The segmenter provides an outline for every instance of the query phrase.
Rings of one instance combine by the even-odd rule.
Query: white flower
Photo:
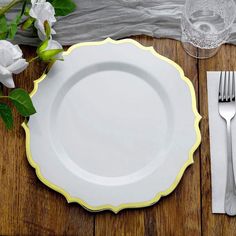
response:
[[[56,21],[55,15],[55,11],[52,5],[48,2],[45,1],[47,0],[31,0],[32,6],[29,13],[30,16],[35,19],[35,21],[34,25],[36,28],[37,29],[39,38],[43,41],[46,39],[46,34],[44,26],[44,22],[47,21],[50,27],[51,27],[51,34],[56,34],[55,30],[53,29],[52,28],[53,25]]]
[[[5,40],[0,40],[0,82],[6,86],[10,88],[14,88],[15,86],[12,76],[12,73],[17,74],[23,71],[28,66],[28,62],[26,62],[26,60],[22,58],[22,52],[18,45],[14,45],[11,43]]]

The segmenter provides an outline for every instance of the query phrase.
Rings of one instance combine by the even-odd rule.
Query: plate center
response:
[[[167,148],[169,144],[168,115],[168,104],[165,104],[165,99],[162,92],[160,92],[158,87],[153,87],[137,74],[119,70],[106,70],[98,71],[94,70],[81,80],[78,75],[74,75],[70,80],[74,81],[73,85],[64,87],[66,91],[57,109],[56,116],[56,133],[57,145],[64,149],[64,155],[60,155],[64,162],[69,161],[80,168],[94,175],[108,177],[117,177],[126,176],[138,171],[146,166],[159,157],[158,162],[162,162],[166,156],[161,155],[162,150]]]

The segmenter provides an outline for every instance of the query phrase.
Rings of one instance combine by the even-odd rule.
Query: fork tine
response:
[[[235,101],[235,72],[233,71],[232,85],[232,101]]]
[[[230,89],[231,85],[231,73],[232,72],[228,71],[227,84],[228,89],[227,90],[227,96],[226,101],[231,101],[232,96],[231,91],[233,90]]]
[[[225,71],[223,83],[223,101],[226,101],[226,84],[227,72]]]
[[[219,93],[218,97],[219,101],[222,101],[222,71],[220,72],[220,76],[219,89]]]

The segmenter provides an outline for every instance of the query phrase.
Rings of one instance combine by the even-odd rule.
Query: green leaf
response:
[[[36,111],[34,107],[30,97],[28,93],[24,90],[19,88],[20,89],[15,89],[11,91],[8,97],[9,97],[16,108],[21,115],[26,117],[31,115],[35,113],[36,113]]]
[[[44,41],[38,46],[38,47],[36,51],[36,52],[38,55],[47,48],[49,40],[48,39]]]
[[[12,22],[9,26],[9,31],[8,38],[10,39],[14,39],[15,35],[17,31],[17,24],[13,23]]]
[[[28,0],[24,0],[23,4],[22,5],[21,11],[20,13],[16,15],[15,19],[12,20],[8,28],[8,38],[10,39],[14,39],[16,33],[18,28],[18,26],[22,18],[22,17],[24,14]]]
[[[5,15],[1,15],[0,18],[0,30],[2,31],[6,31],[7,29],[7,21]]]
[[[44,61],[50,61],[58,59],[56,58],[56,54],[57,55],[65,50],[61,49],[50,49],[52,50],[47,50],[43,51],[38,54],[41,60]]]
[[[22,30],[25,30],[32,26],[33,22],[34,24],[35,19],[31,17],[30,17],[26,20],[25,20],[21,27]]]
[[[15,35],[17,31],[18,25],[22,17],[22,16],[23,15],[19,14],[14,18],[16,19],[12,20],[9,26],[9,30],[8,37],[10,39],[14,39]]]
[[[10,108],[7,104],[3,103],[0,103],[0,116],[2,119],[7,129],[11,129],[13,125],[13,118],[12,113]]]
[[[72,1],[74,0],[52,0],[51,3],[53,6],[55,10],[55,15],[58,16],[65,16],[71,13],[76,9],[76,4]]]
[[[8,29],[7,25],[7,21],[5,15],[1,15],[0,18],[0,39],[6,39],[7,37]]]

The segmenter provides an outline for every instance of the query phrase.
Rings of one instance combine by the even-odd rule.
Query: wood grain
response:
[[[14,111],[15,126],[12,131],[6,131],[1,121],[0,123],[0,144],[1,148],[0,157],[0,235],[7,235],[95,235],[99,236],[112,235],[128,235],[132,236],[139,235],[151,236],[160,235],[171,235],[180,236],[189,235],[193,236],[204,235],[235,235],[236,219],[220,215],[211,215],[211,199],[209,147],[208,118],[206,84],[206,70],[214,70],[235,69],[236,64],[233,59],[236,55],[236,48],[232,46],[223,46],[218,55],[208,60],[199,61],[188,56],[177,41],[165,39],[155,39],[145,36],[135,36],[134,39],[147,46],[152,46],[161,54],[168,57],[178,63],[184,70],[186,75],[193,82],[197,97],[199,110],[203,117],[201,128],[203,139],[201,147],[194,155],[195,163],[187,169],[180,183],[172,194],[160,200],[158,204],[144,209],[124,210],[116,215],[110,212],[92,213],[85,210],[77,204],[67,204],[64,197],[43,185],[37,178],[33,169],[27,162],[25,150],[25,136],[21,125],[22,120]],[[31,91],[33,87],[33,80],[39,78],[45,67],[42,63],[34,62],[26,71],[15,77],[16,85]],[[28,59],[34,56],[34,49],[29,47],[23,47],[23,51]]]

